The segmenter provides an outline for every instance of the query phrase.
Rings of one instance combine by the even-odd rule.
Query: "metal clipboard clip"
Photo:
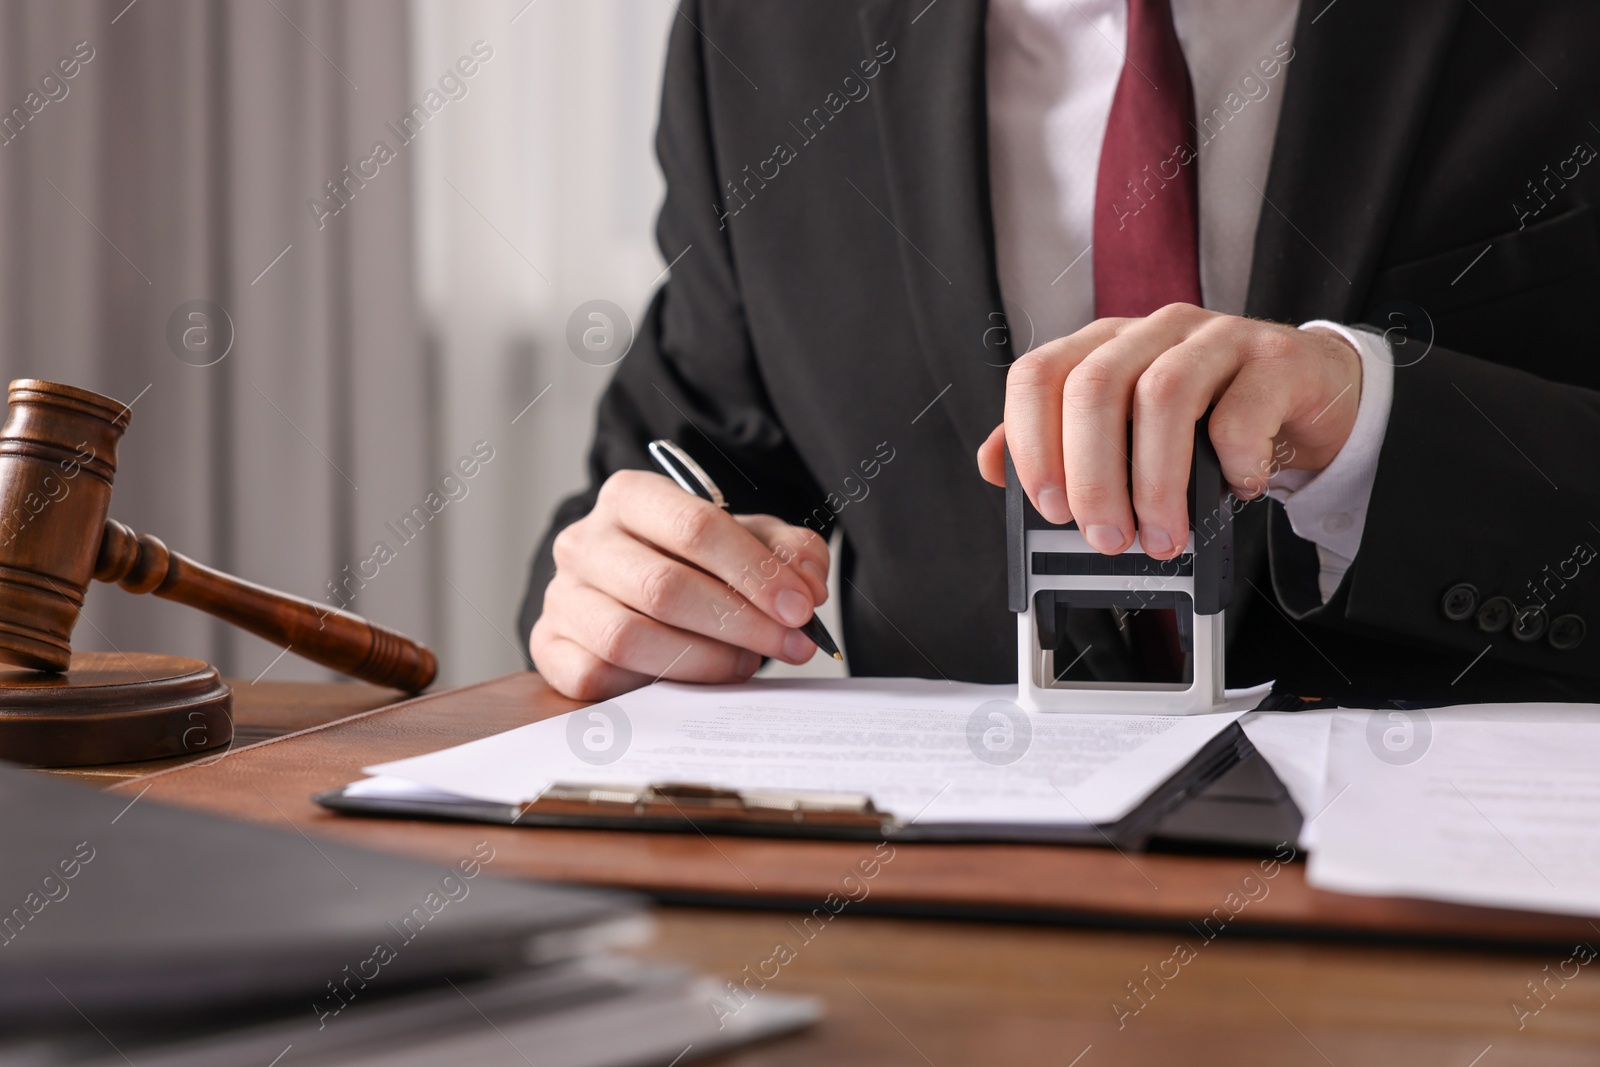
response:
[[[884,829],[894,822],[891,816],[876,809],[870,796],[861,794],[804,791],[736,790],[686,783],[664,783],[637,787],[575,783],[553,783],[533,801],[522,804],[518,816],[612,819],[692,825],[707,823],[763,824],[771,826],[854,827]]]

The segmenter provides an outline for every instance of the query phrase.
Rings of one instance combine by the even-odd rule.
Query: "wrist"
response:
[[[1281,465],[1285,469],[1318,473],[1332,463],[1349,441],[1359,418],[1364,381],[1363,355],[1355,339],[1345,329],[1319,322],[1301,327],[1300,331],[1313,346],[1313,357],[1319,360],[1315,373],[1322,383],[1295,422],[1284,425],[1284,437],[1290,445],[1290,454]]]

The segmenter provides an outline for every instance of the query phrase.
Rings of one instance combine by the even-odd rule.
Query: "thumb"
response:
[[[1006,485],[1004,460],[1005,450],[1004,422],[996,427],[980,447],[976,455],[980,475],[991,484],[1001,487]]]

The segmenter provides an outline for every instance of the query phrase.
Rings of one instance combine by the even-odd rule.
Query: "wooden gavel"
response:
[[[169,550],[161,541],[108,518],[118,442],[131,417],[127,405],[83,389],[40,380],[20,379],[10,382],[8,415],[0,432],[0,661],[46,671],[66,671],[71,657],[70,637],[91,578],[193,606],[330,668],[374,684],[412,692],[427,688],[437,673],[436,657],[426,646],[364,619],[226,575]]]

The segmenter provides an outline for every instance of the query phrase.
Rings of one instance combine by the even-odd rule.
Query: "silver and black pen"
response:
[[[649,443],[648,451],[655,463],[684,490],[723,509],[728,509],[728,503],[720,489],[699,464],[678,445],[668,439],[657,439]],[[836,659],[842,660],[841,652],[817,615],[813,613],[810,619],[798,629],[822,651]]]

